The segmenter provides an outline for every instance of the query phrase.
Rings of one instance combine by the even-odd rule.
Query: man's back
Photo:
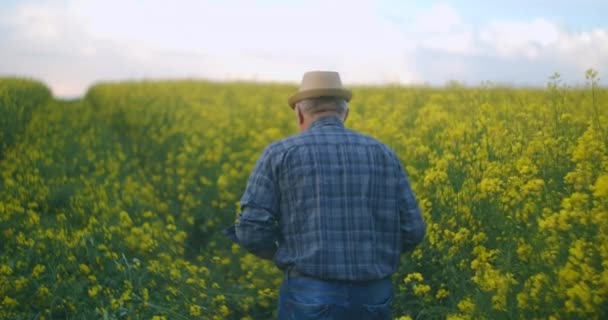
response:
[[[261,204],[259,194],[246,191],[242,199],[243,206],[265,207],[275,216],[281,236],[274,260],[281,269],[293,268],[302,274],[321,279],[344,280],[371,280],[384,278],[395,272],[401,253],[419,242],[424,234],[424,226],[417,205],[398,159],[388,147],[371,138],[344,128],[341,120],[335,117],[326,117],[318,120],[305,132],[274,143],[265,150],[252,175],[250,183],[273,184],[265,189],[277,188],[277,196],[268,198]],[[409,231],[404,237],[404,228]]]
[[[422,241],[426,227],[405,173],[397,157],[390,148],[372,138],[344,128],[343,124],[349,113],[348,103],[353,93],[343,87],[338,73],[334,71],[311,71],[304,74],[299,90],[288,99],[301,133],[274,143],[266,148],[253,169],[241,201],[241,211],[237,223],[225,231],[230,238],[260,258],[273,260],[285,273],[278,300],[278,319],[378,319],[391,320],[392,283],[390,275],[395,272],[402,253],[411,250]]]

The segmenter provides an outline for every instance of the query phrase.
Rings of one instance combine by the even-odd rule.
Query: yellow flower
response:
[[[34,268],[31,274],[31,277],[35,279],[38,279],[42,273],[46,270],[46,267],[43,265],[37,264]]]
[[[95,298],[102,289],[102,286],[98,284],[97,284],[88,289],[88,294],[90,298]]]
[[[435,298],[439,300],[440,300],[449,296],[449,291],[443,288],[440,288],[435,295]]]
[[[518,244],[517,250],[516,251],[520,260],[527,262],[532,254],[533,250],[532,246],[522,241],[521,240]]]
[[[605,199],[608,198],[608,175],[603,175],[599,177],[598,178],[593,187],[593,193],[594,197],[598,199],[603,198]]]
[[[133,224],[133,222],[128,212],[124,211],[122,211],[119,213],[120,221],[120,225],[123,227],[131,227]]]
[[[226,317],[230,314],[230,312],[229,308],[225,305],[221,305],[218,311],[221,316]]]
[[[423,296],[430,292],[431,288],[429,285],[423,284],[415,284],[413,287],[414,294],[418,296]]]
[[[421,273],[415,272],[413,273],[411,273],[406,276],[403,281],[406,283],[409,283],[415,281],[423,281],[423,277]]]
[[[16,290],[19,291],[27,286],[28,282],[29,282],[28,279],[22,276],[15,280],[14,285]]]
[[[231,252],[234,254],[237,254],[240,250],[240,246],[237,244],[232,244],[231,248]]]
[[[8,276],[12,275],[13,271],[11,267],[7,265],[2,264],[1,266],[0,264],[0,275],[6,275]]]
[[[182,274],[180,270],[176,269],[172,268],[174,269],[171,269],[169,275],[170,279],[176,282],[182,279]]]
[[[50,292],[50,291],[45,285],[41,285],[38,289],[36,293],[36,296],[40,299],[45,299],[49,296]]]
[[[80,264],[79,267],[80,272],[84,275],[89,275],[91,271],[89,267],[85,264]]]
[[[202,310],[200,306],[196,305],[191,305],[189,309],[189,314],[192,316],[200,316],[201,314],[201,310]]]
[[[470,314],[475,310],[475,305],[470,297],[467,297],[459,302],[457,305],[458,309],[462,312]]]
[[[14,299],[8,296],[5,296],[1,304],[3,306],[7,308],[12,308],[18,306],[19,304],[16,299]]]

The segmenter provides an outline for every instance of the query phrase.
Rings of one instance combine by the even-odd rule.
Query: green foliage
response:
[[[123,319],[273,319],[281,274],[271,263],[258,260],[224,238],[220,230],[232,222],[239,209],[237,203],[256,159],[268,143],[296,133],[295,116],[285,100],[297,88],[281,85],[176,81],[104,84],[92,87],[83,100],[70,102],[48,101],[48,93],[27,96],[0,86],[1,101],[26,100],[30,116],[27,126],[10,128],[16,138],[0,160],[0,318]],[[494,87],[471,88],[455,85],[445,89],[388,87],[355,89],[346,126],[371,135],[393,147],[405,165],[429,227],[427,239],[420,248],[404,256],[395,277],[394,315],[421,319],[600,318],[606,317],[608,242],[608,152],[600,130],[606,126],[606,90],[597,86],[596,75],[590,78],[592,88],[574,89],[562,86],[558,75],[552,76],[547,90]]]
[[[12,145],[20,134],[25,130],[33,111],[49,101],[51,97],[49,89],[41,83],[36,81],[24,79],[10,78],[0,78],[0,159],[2,159],[6,149]]]

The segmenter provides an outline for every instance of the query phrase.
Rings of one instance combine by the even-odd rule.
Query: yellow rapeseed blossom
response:
[[[95,298],[101,291],[103,289],[101,285],[97,284],[98,285],[94,285],[88,289],[88,296],[91,298]]]
[[[468,314],[469,314],[473,313],[475,309],[475,305],[470,297],[467,297],[459,302],[457,305],[458,309],[462,312]]]
[[[429,285],[423,284],[415,284],[413,287],[413,291],[416,296],[423,296],[430,292],[431,291],[431,287]]]
[[[35,279],[39,278],[41,275],[42,274],[45,272],[46,268],[44,265],[37,264],[33,269],[31,275],[32,278]]]
[[[406,283],[410,283],[414,281],[422,281],[424,280],[422,274],[418,273],[419,272],[415,272],[407,275],[403,280]]]
[[[439,300],[443,299],[449,296],[449,291],[443,288],[442,288],[438,290],[435,295],[435,298]]]
[[[0,275],[9,276],[13,274],[13,270],[10,266],[2,264],[0,266]]]
[[[8,296],[5,296],[0,305],[1,305],[6,308],[12,308],[18,306],[19,304],[17,300],[12,298]]]
[[[50,318],[58,314],[68,317],[162,319],[197,317],[212,319],[266,319],[273,318],[283,274],[271,262],[262,261],[221,236],[221,229],[230,224],[241,209],[238,200],[257,158],[268,144],[297,132],[294,116],[284,99],[298,89],[290,85],[173,81],[99,84],[90,88],[84,98],[73,101],[53,101],[49,90],[37,82],[0,79],[0,142],[0,175],[0,225],[0,319],[29,318],[31,310],[40,310],[40,317]],[[604,319],[608,285],[608,149],[606,142],[607,121],[606,88],[562,88],[557,80],[545,89],[515,89],[484,84],[476,89],[453,84],[445,88],[401,87],[354,88],[356,98],[352,101],[346,126],[372,136],[392,147],[407,171],[427,225],[426,241],[412,252],[403,255],[394,280],[399,289],[392,304],[406,319],[426,316],[416,306],[438,318],[457,319],[535,318],[540,319]]]
[[[191,305],[189,309],[189,315],[192,316],[200,316],[201,314],[201,310],[202,310],[200,306],[196,305]]]
[[[84,275],[89,275],[91,272],[90,268],[85,264],[80,264],[79,267],[80,272]]]

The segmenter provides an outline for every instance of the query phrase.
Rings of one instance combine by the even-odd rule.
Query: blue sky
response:
[[[585,69],[598,69],[601,77],[608,65],[608,25],[602,15],[608,11],[608,1],[521,1],[433,1],[309,0],[305,1],[189,0],[162,1],[158,0],[7,0],[0,2],[0,76],[16,75],[36,78],[46,82],[57,96],[81,96],[88,86],[98,81],[161,78],[202,78],[218,80],[285,81],[297,83],[303,72],[313,69],[339,70],[346,84],[421,83],[440,85],[454,79],[474,86],[484,81],[514,85],[544,86],[552,72],[560,72],[567,83],[583,84]]]
[[[472,0],[440,1],[387,1],[378,1],[379,6],[384,13],[406,16],[417,13],[422,10],[427,10],[440,3],[444,3],[456,8],[464,19],[478,25],[494,20],[514,20],[525,21],[541,17],[559,24],[566,25],[573,30],[582,30],[606,27],[606,12],[608,12],[608,1],[596,0],[581,0],[577,1],[567,0],[544,1],[532,0],[488,1]]]

